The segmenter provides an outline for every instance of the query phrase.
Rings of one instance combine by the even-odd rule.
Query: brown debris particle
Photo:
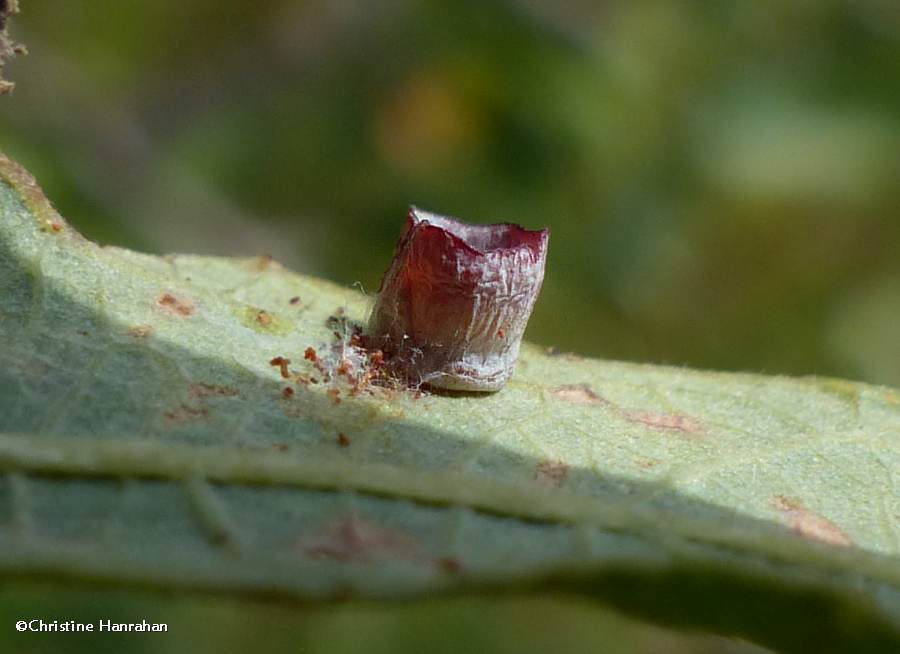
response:
[[[285,387],[282,391],[282,396],[284,399],[288,399],[292,397],[293,396],[295,392],[293,388],[289,387]]]
[[[128,328],[127,335],[134,338],[141,339],[146,338],[153,333],[153,328],[149,325],[135,325]]]
[[[196,407],[185,404],[181,404],[180,406],[172,410],[164,412],[164,417],[169,421],[175,423],[185,423],[204,419],[209,416],[209,409],[205,407]]]
[[[259,324],[263,327],[267,327],[271,325],[273,321],[272,315],[264,310],[259,310],[256,315],[256,319]]]
[[[290,298],[289,303],[292,305],[296,305],[300,303],[302,299],[298,296],[293,296],[295,297]]]
[[[535,470],[534,478],[538,481],[551,486],[560,487],[567,478],[569,470],[569,466],[560,460],[545,460],[538,463]]]
[[[14,84],[3,79],[2,75],[4,64],[17,55],[25,54],[26,50],[24,46],[10,41],[7,35],[7,23],[10,16],[18,12],[18,0],[0,0],[0,95],[10,92],[14,88]]]
[[[343,432],[339,432],[337,436],[337,441],[340,447],[344,448],[349,447],[351,442],[349,438]]]
[[[181,316],[189,316],[195,313],[195,307],[191,301],[179,298],[169,293],[165,293],[157,299],[157,305],[171,314]]]
[[[308,543],[302,545],[302,550],[309,556],[319,558],[328,558],[340,561],[365,563],[379,560],[390,559],[413,560],[419,558],[419,543],[408,533],[375,524],[355,515],[337,519],[328,524]]]
[[[836,546],[849,546],[853,544],[851,539],[836,524],[824,517],[813,513],[798,500],[779,494],[772,497],[770,503],[773,508],[783,513],[787,521],[788,526],[796,533],[806,538],[817,540]]]
[[[286,379],[290,378],[289,366],[292,360],[281,356],[277,356],[270,360],[269,365],[279,367],[282,378]]]
[[[701,432],[703,426],[695,419],[686,415],[674,413],[662,413],[637,410],[624,410],[620,413],[626,420],[642,424],[652,429],[662,431],[672,431],[693,434]]]
[[[604,399],[594,392],[589,384],[583,383],[581,384],[569,384],[560,386],[552,391],[555,396],[561,400],[575,404],[590,405],[599,405],[608,403]]]
[[[189,395],[192,399],[203,400],[212,397],[233,397],[239,394],[238,389],[231,387],[220,385],[198,382],[190,385],[189,390]]]

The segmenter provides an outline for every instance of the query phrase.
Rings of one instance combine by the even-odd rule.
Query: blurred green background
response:
[[[533,341],[596,356],[721,369],[842,376],[900,387],[900,5],[894,0],[756,0],[752,2],[669,0],[455,0],[443,2],[336,0],[125,2],[118,0],[25,0],[11,32],[32,51],[6,70],[19,87],[0,101],[0,148],[35,173],[62,214],[93,240],[151,251],[272,255],[296,270],[376,291],[409,203],[476,222],[509,221],[553,229],[547,278],[527,336]],[[422,620],[458,644],[463,634],[488,633],[513,615],[525,633],[539,633],[549,621],[580,635],[572,643],[604,643],[605,634],[636,634],[631,651],[745,651],[724,641],[664,635],[616,616],[552,602],[477,606],[462,603],[423,609],[342,611],[346,621],[327,612],[279,622],[289,632],[345,634],[357,625],[403,634]],[[256,607],[214,610],[261,625],[276,616]],[[493,651],[522,651],[494,638]]]

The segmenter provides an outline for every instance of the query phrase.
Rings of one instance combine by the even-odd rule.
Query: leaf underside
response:
[[[434,594],[557,589],[586,594],[661,622],[743,636],[790,651],[889,651],[900,646],[900,496],[895,478],[900,467],[900,393],[842,380],[717,373],[586,359],[525,346],[511,384],[497,394],[446,396],[355,382],[329,363],[356,359],[350,333],[366,316],[370,299],[355,291],[290,272],[271,260],[145,255],[88,243],[54,212],[29,174],[0,154],[0,568],[6,574],[320,601],[340,599],[410,599]]]

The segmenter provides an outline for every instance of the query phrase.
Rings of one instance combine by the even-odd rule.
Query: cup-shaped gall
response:
[[[512,374],[525,328],[543,282],[549,230],[530,231],[514,224],[470,225],[411,207],[391,264],[384,277],[367,329],[369,343],[383,350],[393,370],[412,384],[426,384],[439,389],[471,391],[496,391],[503,387]]]

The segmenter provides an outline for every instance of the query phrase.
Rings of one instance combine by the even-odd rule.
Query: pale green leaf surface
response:
[[[272,357],[291,358],[290,372],[316,376],[303,351],[311,345],[321,354],[345,348],[328,317],[344,312],[351,321],[363,322],[370,301],[358,292],[291,272],[264,258],[237,260],[189,256],[154,257],[86,242],[51,209],[28,174],[0,157],[0,557],[0,569],[8,574],[288,597],[301,600],[412,598],[438,593],[550,588],[586,593],[662,621],[746,636],[787,649],[846,646],[877,651],[900,646],[900,471],[900,393],[841,380],[715,373],[584,359],[525,346],[512,382],[500,393],[482,396],[446,396],[374,389],[352,396],[348,382],[301,384],[283,379]]]

